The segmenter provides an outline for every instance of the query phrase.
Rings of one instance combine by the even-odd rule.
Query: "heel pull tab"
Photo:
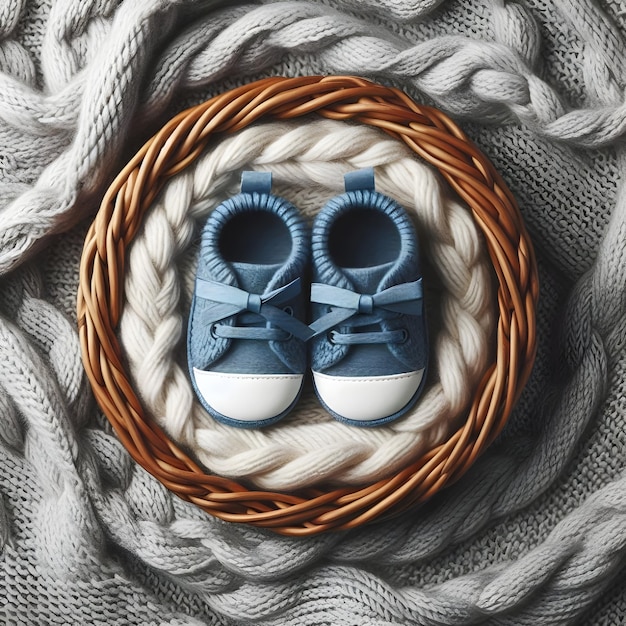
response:
[[[244,171],[241,177],[241,193],[249,193],[270,194],[272,185],[272,172]]]
[[[346,192],[362,190],[368,190],[375,191],[375,180],[374,169],[370,167],[347,173],[344,177],[345,190]]]

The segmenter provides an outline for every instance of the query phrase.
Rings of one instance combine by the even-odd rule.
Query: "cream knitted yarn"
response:
[[[374,129],[327,120],[305,123],[272,123],[246,129],[212,148],[192,169],[169,184],[130,247],[125,289],[127,301],[121,317],[120,333],[137,391],[151,413],[172,436],[191,448],[201,462],[219,474],[251,480],[267,489],[293,489],[321,481],[345,484],[371,482],[406,465],[428,446],[440,443],[463,412],[486,365],[492,335],[495,306],[487,256],[468,209],[446,195],[435,174],[411,155],[406,147]],[[309,388],[294,411],[276,428],[251,431],[229,427],[213,420],[197,402],[188,379],[184,350],[184,326],[193,288],[195,260],[191,244],[209,211],[236,185],[241,168],[260,168],[272,170],[276,188],[287,198],[299,197],[298,207],[310,218],[331,196],[340,191],[344,172],[367,165],[376,165],[378,189],[397,198],[414,216],[432,268],[430,305],[426,314],[433,319],[432,379],[417,405],[405,418],[377,429],[355,429],[335,421],[322,409]]]

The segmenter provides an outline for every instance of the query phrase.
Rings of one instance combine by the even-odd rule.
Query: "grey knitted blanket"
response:
[[[0,0],[0,622],[4,624],[336,624],[340,625],[565,624],[626,623],[626,227],[626,193],[623,182],[626,123],[626,5],[619,0],[335,0],[243,3],[181,0]],[[417,100],[434,103],[456,119],[498,167],[517,198],[536,247],[540,269],[539,352],[533,375],[503,435],[462,479],[421,508],[392,521],[308,539],[291,539],[214,519],[176,497],[130,460],[95,404],[82,368],[76,328],[75,303],[82,239],[107,184],[135,149],[177,110],[261,75],[357,74],[403,88]]]

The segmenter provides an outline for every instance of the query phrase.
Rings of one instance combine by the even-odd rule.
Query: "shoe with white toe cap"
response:
[[[243,172],[241,193],[225,201],[211,213],[203,230],[194,292],[189,319],[187,347],[189,368],[193,387],[202,405],[217,420],[232,426],[252,428],[273,424],[293,408],[301,393],[306,367],[306,342],[312,333],[305,323],[305,297],[301,280],[308,268],[310,239],[308,230],[297,209],[287,201],[271,194],[271,173]]]
[[[348,173],[345,178],[346,193],[331,199],[316,217],[312,234],[313,282],[311,288],[312,318],[311,362],[315,389],[322,406],[336,419],[355,426],[378,426],[399,418],[416,403],[424,384],[428,360],[428,339],[424,312],[418,240],[412,222],[404,209],[394,200],[375,191],[373,169]]]

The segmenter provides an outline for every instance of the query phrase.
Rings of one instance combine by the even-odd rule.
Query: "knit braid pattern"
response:
[[[530,13],[514,2],[505,7],[502,0],[494,3],[494,42],[479,42],[452,35],[410,44],[391,36],[379,37],[370,22],[321,4],[302,2],[274,2],[264,5],[236,6],[207,14],[206,21],[199,19],[161,57],[141,103],[148,121],[163,112],[177,90],[188,91],[226,76],[235,62],[242,76],[267,68],[291,51],[316,49],[316,63],[329,73],[348,73],[399,80],[417,88],[455,116],[488,119],[514,118],[541,135],[582,147],[603,146],[623,136],[626,130],[624,101],[607,106],[566,111],[556,91],[534,73],[532,64],[537,58],[537,27]],[[62,65],[65,71],[51,70],[45,74],[46,86],[55,89],[50,96],[32,98],[30,86],[7,74],[0,77],[4,115],[16,132],[32,139],[32,134],[57,139],[50,148],[46,144],[34,167],[38,183],[32,188],[8,196],[2,206],[4,218],[0,233],[0,272],[11,268],[43,237],[58,231],[82,215],[70,210],[101,185],[106,165],[119,151],[120,138],[129,127],[145,63],[161,37],[165,39],[177,14],[175,1],[151,0],[137,4],[124,2],[114,14],[111,1],[77,3],[69,0],[55,3],[49,17],[49,28],[42,52],[42,67]],[[595,59],[593,70],[600,83],[624,87],[611,60],[617,59],[624,40],[617,31],[599,46],[594,39],[590,43]],[[68,42],[63,33],[84,34],[94,23],[109,45],[94,48],[92,63],[87,63],[87,54],[80,54],[80,41]],[[586,30],[600,10],[593,8],[587,10]],[[534,55],[519,53],[529,43]],[[67,146],[61,156],[51,157],[62,146]],[[78,133],[72,137],[70,131],[78,121]],[[420,14],[424,7],[419,2],[413,14]]]
[[[428,446],[439,444],[465,408],[485,368],[494,326],[492,277],[482,241],[466,207],[446,196],[434,173],[413,158],[401,144],[372,129],[327,120],[309,123],[265,124],[245,130],[217,145],[180,180],[174,180],[148,215],[129,252],[125,290],[128,301],[121,316],[120,335],[137,391],[148,409],[172,437],[191,448],[199,460],[216,473],[238,478],[247,478],[266,489],[294,489],[316,482],[353,483],[371,482],[408,464],[409,460]],[[377,167],[377,189],[395,197],[409,210],[426,245],[424,254],[434,268],[432,282],[439,296],[428,316],[440,321],[441,331],[433,339],[435,376],[416,408],[401,420],[384,428],[357,430],[330,419],[309,389],[294,412],[276,428],[255,432],[225,426],[213,420],[196,400],[187,375],[183,329],[193,288],[195,259],[188,254],[208,212],[217,205],[227,189],[232,189],[241,167],[271,170],[275,184],[289,200],[294,193],[310,192],[301,212],[310,219],[330,197],[340,191],[344,173],[369,164]]]
[[[615,626],[626,613],[626,428],[626,193],[625,112],[626,14],[617,0],[518,0],[417,0],[309,0],[233,4],[216,0],[6,0],[0,6],[0,620],[11,625],[244,624],[452,625],[475,624]],[[265,75],[353,72],[401,87],[418,100],[434,102],[460,120],[465,130],[493,159],[517,198],[537,248],[541,276],[537,366],[504,432],[464,477],[420,508],[397,518],[343,533],[296,540],[216,520],[175,497],[131,460],[95,405],[81,366],[74,310],[81,242],[103,190],[125,159],[175,111],[242,82]],[[191,169],[174,180],[150,216],[174,204],[178,185],[189,225],[172,228],[163,250],[185,249],[177,261],[181,308],[189,291],[195,221],[212,206],[192,203]],[[232,193],[227,176],[212,181],[209,196]],[[294,191],[294,200],[304,207],[322,197]],[[286,192],[293,188],[287,166],[278,173]],[[177,423],[182,438],[194,435]]]

